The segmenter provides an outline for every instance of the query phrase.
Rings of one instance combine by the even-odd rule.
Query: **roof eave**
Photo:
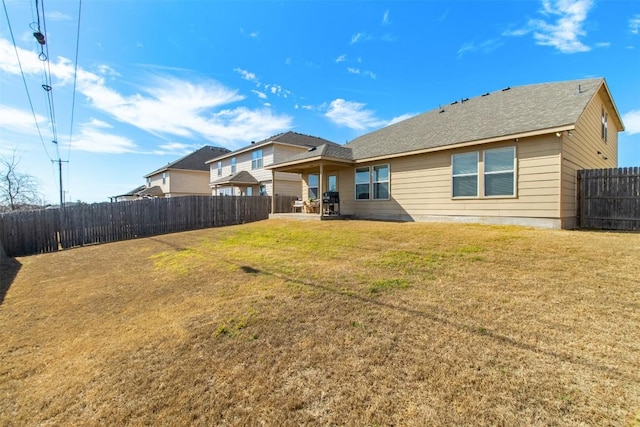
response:
[[[316,156],[308,158],[299,160],[287,161],[280,163],[270,165],[264,167],[264,169],[271,170],[276,170],[290,167],[295,166],[299,166],[305,164],[312,163],[320,161],[327,161],[348,164],[352,164],[355,162],[353,160],[343,159],[334,157],[326,156]]]
[[[513,134],[476,140],[457,143],[436,147],[427,148],[419,150],[415,150],[406,152],[363,158],[355,160],[356,164],[395,158],[434,152],[450,150],[472,146],[481,145],[497,142],[519,139],[520,138],[531,137],[573,130],[575,130],[575,124],[570,124],[546,129],[524,132]]]

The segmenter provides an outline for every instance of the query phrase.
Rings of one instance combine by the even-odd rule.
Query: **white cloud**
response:
[[[640,24],[640,14],[635,14],[634,17],[629,20],[629,28],[632,34],[636,35],[639,34]]]
[[[640,134],[640,109],[638,110],[632,110],[623,115],[622,119],[625,126],[626,131],[629,135]]]
[[[340,55],[335,61],[336,63],[340,63],[345,61],[347,56],[346,54],[342,54],[344,55]]]
[[[5,130],[8,130],[24,134],[28,134],[37,135],[38,133],[36,125],[36,121],[41,130],[47,126],[48,120],[43,116],[36,114],[35,119],[33,113],[12,108],[4,105],[0,105],[0,127]]]
[[[477,44],[473,42],[469,42],[462,45],[458,50],[458,58],[469,52],[481,52],[485,54],[491,53],[499,47],[504,43],[498,38],[492,38],[494,39],[489,39]]]
[[[230,145],[241,144],[248,139],[259,138],[291,127],[292,117],[275,114],[270,109],[223,108],[229,104],[243,100],[244,96],[214,80],[189,81],[171,77],[150,76],[138,93],[126,95],[107,85],[104,76],[79,68],[77,76],[77,90],[85,96],[91,107],[119,121],[155,135],[205,139]],[[99,127],[86,125],[72,147],[87,151],[117,153],[136,151],[135,144],[128,139],[98,132]],[[60,57],[50,61],[51,71],[56,88],[73,83],[74,70],[73,63],[68,59]],[[0,37],[0,71],[20,76],[13,45]],[[18,48],[25,76],[39,77],[43,66],[34,52]],[[113,77],[119,77],[117,72],[107,65],[98,67],[100,72]],[[291,93],[277,85],[272,85],[277,95],[287,97]],[[255,74],[239,69],[235,70],[245,78],[257,81]]]
[[[135,143],[128,138],[103,132],[101,129],[110,128],[112,126],[100,120],[92,119],[90,122],[80,125],[80,131],[71,141],[70,145],[72,149],[77,150],[95,153],[112,154],[117,154],[139,152],[139,150]]]
[[[154,154],[163,155],[173,154],[178,155],[185,155],[195,151],[198,147],[191,144],[187,144],[176,142],[171,142],[159,145],[157,150],[154,151]]]
[[[531,19],[525,28],[503,32],[503,36],[521,36],[532,33],[537,44],[543,46],[550,46],[564,53],[588,52],[591,48],[580,40],[587,35],[584,26],[587,16],[593,4],[593,0],[542,0],[542,11],[543,19]]]
[[[387,25],[390,23],[389,16],[390,11],[388,9],[384,12],[382,20],[382,25]]]
[[[261,99],[266,99],[267,97],[268,96],[264,93],[257,90],[251,90],[251,92],[255,94]]]
[[[74,19],[70,16],[58,11],[54,11],[50,12],[47,12],[47,19],[50,19],[56,21],[65,21]]]
[[[406,113],[402,115],[395,117],[390,120],[387,125],[389,125],[397,123],[403,121],[412,117],[420,113]]]
[[[371,71],[365,70],[363,71],[358,68],[349,67],[348,66],[347,71],[352,74],[361,75],[369,77],[372,79],[376,79],[376,74]]]
[[[353,35],[351,39],[350,44],[354,44],[361,40],[364,35],[363,33],[358,33],[354,35]]]
[[[234,71],[241,75],[241,77],[245,80],[247,80],[253,82],[258,82],[257,76],[253,73],[243,69],[239,68],[235,68]]]
[[[388,124],[383,120],[377,118],[374,111],[365,109],[366,104],[350,101],[338,98],[331,102],[325,115],[332,122],[352,129],[361,131],[372,128],[382,126]]]

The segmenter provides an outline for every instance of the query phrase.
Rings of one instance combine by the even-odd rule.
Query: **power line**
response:
[[[77,75],[79,52],[80,33],[80,29],[82,6],[82,0],[79,0],[78,15],[78,21],[76,39],[75,63],[74,70],[74,78],[72,96],[71,118],[69,136],[69,140],[67,156],[67,162],[70,158],[70,149],[72,140],[74,120],[75,106],[76,93],[77,81]]]
[[[5,0],[2,0],[4,10],[13,45],[15,51],[23,82],[27,96],[34,120],[43,148],[49,159],[52,160],[46,148],[38,122],[31,98],[28,88],[22,65],[20,59],[17,47],[11,25],[8,13],[6,6]]]

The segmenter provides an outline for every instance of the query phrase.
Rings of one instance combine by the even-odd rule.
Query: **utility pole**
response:
[[[63,189],[62,172],[62,163],[68,163],[68,161],[64,161],[59,158],[57,159],[59,160],[52,160],[52,162],[57,163],[58,163],[59,175],[59,187],[60,203],[60,207],[64,209],[64,193]]]

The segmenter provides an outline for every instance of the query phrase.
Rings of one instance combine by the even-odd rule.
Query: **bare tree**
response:
[[[34,176],[24,173],[19,172],[18,167],[20,159],[14,150],[10,156],[0,158],[0,209],[3,207],[11,211],[27,209],[40,203],[41,197],[39,190],[39,181]]]

